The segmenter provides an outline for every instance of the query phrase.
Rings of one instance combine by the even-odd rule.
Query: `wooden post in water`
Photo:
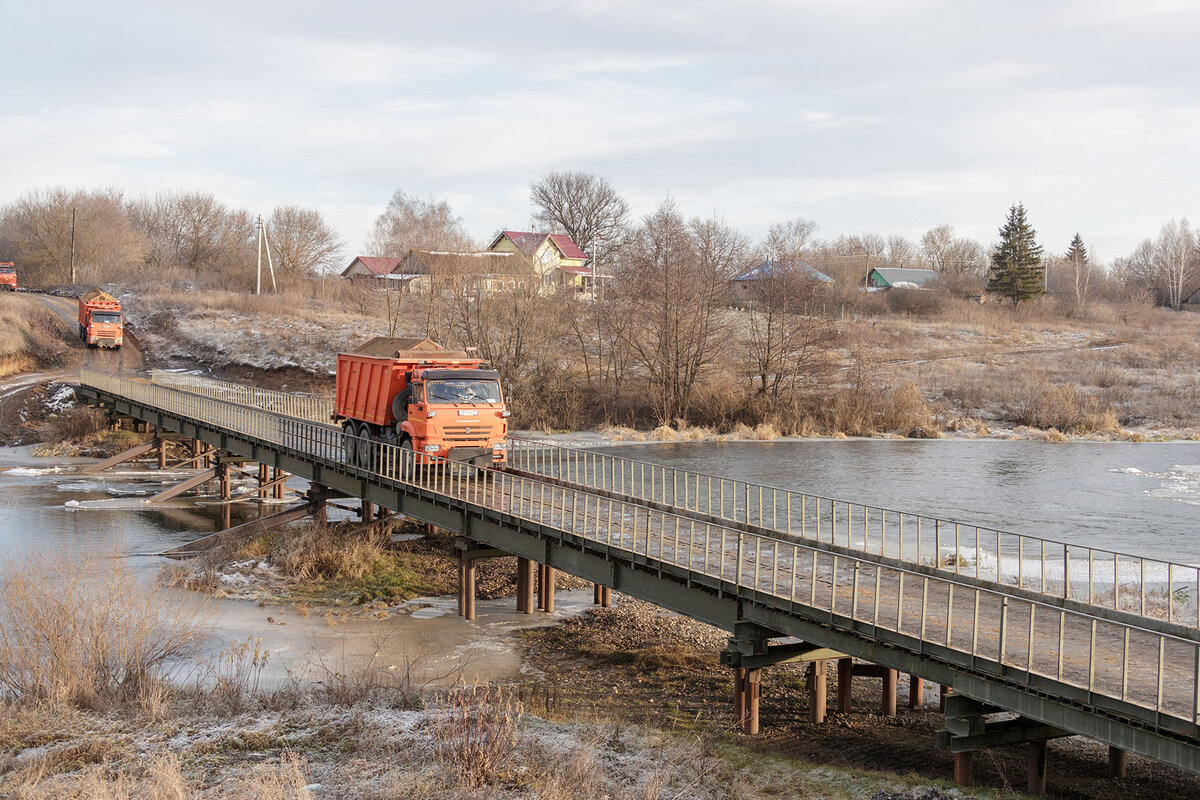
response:
[[[474,620],[476,615],[475,610],[475,580],[476,576],[474,560],[460,554],[459,565],[459,605],[460,615],[469,620]]]
[[[808,720],[814,723],[823,723],[826,717],[827,703],[827,660],[818,660],[810,663],[808,679],[809,711]]]
[[[166,470],[167,454],[167,441],[161,438],[157,439],[158,470]]]
[[[852,680],[853,662],[852,658],[842,658],[838,660],[837,673],[837,696],[839,713],[849,713],[851,709],[852,697]]]

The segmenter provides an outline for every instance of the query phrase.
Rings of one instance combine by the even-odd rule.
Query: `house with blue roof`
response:
[[[755,301],[761,297],[761,293],[769,289],[769,279],[797,275],[818,284],[834,284],[833,279],[804,262],[787,262],[768,259],[732,279],[731,300],[735,306]]]

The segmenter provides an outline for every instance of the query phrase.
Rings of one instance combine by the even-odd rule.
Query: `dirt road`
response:
[[[124,339],[125,343],[120,350],[91,349],[78,339],[78,307],[76,299],[49,295],[30,295],[51,311],[71,340],[77,343],[83,357],[79,359],[78,366],[114,374],[118,372],[140,369],[144,364],[143,356],[135,337],[127,328]]]

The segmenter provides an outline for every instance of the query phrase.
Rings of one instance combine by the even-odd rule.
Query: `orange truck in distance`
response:
[[[437,459],[465,462],[480,466],[492,466],[506,461],[507,412],[497,371],[486,368],[483,360],[464,351],[450,351],[430,340],[374,338],[352,352],[338,354],[334,421],[342,424],[345,462],[367,469],[376,467],[372,442],[382,442],[413,451],[416,465],[428,464]]]
[[[0,263],[0,290],[5,290],[15,292],[17,287],[15,264],[11,262]]]
[[[78,298],[78,307],[79,337],[90,347],[101,347],[119,349],[123,343],[123,318],[120,303],[109,294],[97,288]]]

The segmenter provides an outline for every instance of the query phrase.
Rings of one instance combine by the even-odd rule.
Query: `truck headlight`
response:
[[[506,409],[502,411],[501,410],[500,416],[504,418],[506,418],[510,416],[510,411]]]
[[[441,450],[441,446],[436,444],[427,444],[422,447],[425,452],[437,452]]]
[[[493,444],[493,450],[506,450],[506,442],[501,441]]]

